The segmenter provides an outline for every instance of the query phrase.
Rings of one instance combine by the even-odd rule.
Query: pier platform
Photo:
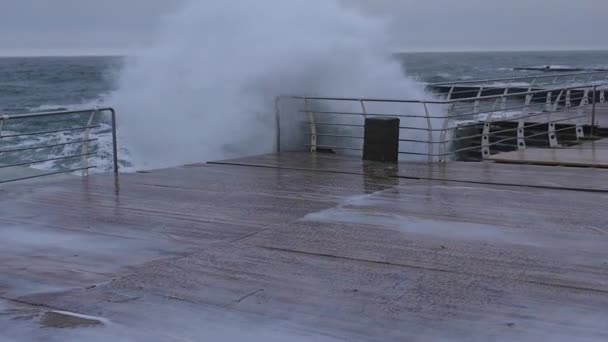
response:
[[[440,165],[416,163],[380,164],[345,156],[302,153],[283,153],[137,173],[47,180],[43,182],[8,184],[0,187],[0,335],[10,341],[121,340],[173,341],[194,340],[332,341],[400,341],[409,340],[524,341],[553,340],[604,341],[608,339],[608,228],[604,214],[608,197],[608,170],[509,164],[452,162]]]

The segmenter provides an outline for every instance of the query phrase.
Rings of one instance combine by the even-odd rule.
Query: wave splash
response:
[[[166,19],[164,30],[156,45],[145,51],[126,66],[120,78],[119,89],[109,101],[118,108],[121,141],[129,150],[135,167],[141,169],[158,168],[244,155],[271,152],[275,142],[274,112],[273,105],[275,96],[284,94],[396,98],[419,98],[424,96],[422,87],[405,77],[401,63],[393,58],[389,46],[386,23],[346,7],[334,0],[269,0],[261,1],[239,0],[192,0],[176,13]]]

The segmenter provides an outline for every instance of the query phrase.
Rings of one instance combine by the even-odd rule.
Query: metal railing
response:
[[[445,161],[452,159],[463,159],[463,155],[477,154],[481,160],[487,158],[494,153],[506,150],[524,149],[530,146],[542,146],[559,148],[598,138],[596,118],[597,106],[606,102],[607,82],[600,84],[594,80],[591,84],[571,86],[558,88],[526,91],[448,100],[409,100],[354,98],[287,96],[277,98],[277,141],[278,151],[282,148],[281,126],[297,117],[298,125],[305,127],[304,140],[299,146],[304,146],[312,152],[323,150],[357,152],[363,149],[364,118],[377,116],[400,118],[400,154],[414,160]]]
[[[89,171],[98,166],[90,164],[90,158],[100,154],[99,147],[93,144],[99,143],[99,137],[94,136],[95,130],[103,130],[107,117],[112,141],[112,167],[114,174],[119,172],[116,130],[116,114],[114,108],[95,108],[79,110],[44,112],[8,115],[0,115],[0,171],[10,175],[5,179],[0,177],[0,184],[60,174],[81,172],[83,176],[89,175]],[[46,163],[60,164],[49,168],[43,168],[51,171],[45,171],[41,169],[26,169],[22,167],[35,167]]]
[[[589,72],[563,73],[549,74],[544,74],[540,75],[536,74],[524,76],[488,79],[462,80],[457,80],[445,82],[432,83],[431,86],[464,85],[462,84],[474,85],[503,84],[507,84],[510,82],[527,81],[525,85],[530,85],[534,86],[569,83],[570,84],[580,82],[588,83],[594,81],[602,81],[608,79],[608,71],[591,71]]]
[[[601,85],[608,81],[608,71],[591,71],[589,72],[563,73],[537,75],[539,74],[506,78],[468,80],[452,81],[428,84],[427,87],[430,89],[433,96],[439,96],[449,100],[457,98],[477,97],[481,97],[485,94],[494,93],[499,90],[508,95],[511,91],[520,92],[524,89],[528,92],[538,90],[551,90],[578,85]]]

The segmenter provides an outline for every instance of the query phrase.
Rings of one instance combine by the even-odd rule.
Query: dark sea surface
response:
[[[117,87],[117,80],[124,62],[123,57],[31,57],[25,58],[0,58],[0,113],[12,113],[63,108],[70,108],[74,106],[102,104],[104,99]],[[565,66],[587,68],[608,68],[608,51],[583,51],[579,52],[482,52],[420,53],[398,54],[397,58],[401,59],[406,75],[421,82],[430,83],[458,80],[497,78],[529,75],[539,73],[531,71],[514,71],[512,67],[525,66]]]
[[[513,71],[514,67],[545,66],[563,66],[576,68],[597,69],[608,69],[608,51],[576,51],[574,52],[468,52],[400,54],[399,56],[402,60],[406,71],[409,76],[422,82],[436,83],[449,81],[515,77],[538,74],[538,71]]]
[[[123,57],[13,57],[0,59],[0,115],[9,114],[72,109],[111,105],[107,100],[109,95],[117,89],[118,78],[125,61]],[[608,68],[608,51],[586,51],[582,52],[488,52],[448,53],[408,53],[394,55],[402,62],[406,75],[422,83],[430,83],[461,80],[481,79],[511,77],[538,74],[538,71],[514,71],[513,67],[530,66],[561,66],[596,69]],[[0,164],[7,164],[27,160],[41,160],[49,157],[70,155],[78,153],[78,146],[63,146],[52,149],[10,153],[0,153]],[[64,132],[60,134],[32,137],[23,137],[12,139],[0,139],[0,151],[8,147],[59,144],[73,140],[74,136]],[[107,169],[111,166],[108,161],[110,153],[109,126],[99,117],[99,127],[91,133],[99,140],[97,147],[101,155],[95,158],[100,169]],[[5,123],[2,133],[49,130],[59,123],[44,121],[34,122],[28,121]],[[72,160],[61,160],[38,163],[33,167],[44,169],[57,169],[69,167],[80,162]],[[75,126],[83,124],[82,118],[65,117],[69,124]],[[128,159],[122,162],[128,165]]]

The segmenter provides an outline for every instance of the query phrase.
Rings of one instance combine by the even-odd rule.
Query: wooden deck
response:
[[[572,340],[603,341],[608,340],[608,227],[605,212],[608,199],[608,170],[486,163],[410,164],[387,166],[342,156],[296,153],[254,157],[211,164],[202,164],[120,176],[98,175],[83,179],[60,179],[0,186],[0,338],[18,341],[110,340],[114,339],[176,341],[190,340],[333,341],[474,340]],[[68,319],[48,319],[53,310],[98,320],[103,328]],[[79,327],[65,331],[57,326]]]
[[[578,167],[608,168],[608,138],[586,143],[567,148],[532,148],[523,150],[500,153],[492,156],[488,159],[503,163],[522,164],[551,165],[558,165]]]

